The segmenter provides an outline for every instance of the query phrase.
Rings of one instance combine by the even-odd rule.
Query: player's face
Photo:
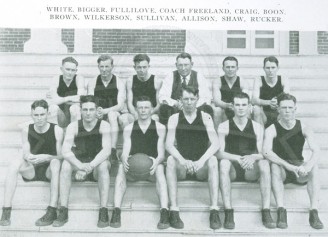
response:
[[[114,66],[113,67],[112,62],[111,60],[108,60],[104,61],[100,61],[98,65],[99,70],[102,77],[106,77],[110,75],[112,71]]]
[[[235,77],[238,70],[237,62],[235,61],[231,61],[229,60],[224,62],[223,71],[225,72],[225,76],[229,78],[231,78]]]
[[[65,79],[72,80],[76,74],[77,70],[77,68],[76,64],[75,64],[71,62],[66,62],[62,65],[61,69],[63,76]]]
[[[46,125],[47,124],[48,110],[42,107],[37,107],[33,110],[32,108],[31,113],[31,115],[34,122],[35,126],[40,127],[42,127]]]
[[[96,119],[97,109],[95,103],[91,102],[86,102],[81,105],[81,113],[82,119],[86,122],[91,122],[95,120]]]
[[[278,70],[278,67],[276,63],[274,62],[267,61],[265,64],[264,69],[267,78],[275,78],[277,74]]]
[[[234,110],[235,116],[240,117],[247,117],[249,112],[250,106],[249,102],[247,98],[234,98],[233,106]]]
[[[189,113],[193,112],[196,108],[196,107],[198,100],[198,96],[195,95],[186,91],[183,91],[183,93],[181,99],[183,107],[183,109],[185,112],[189,112]]]
[[[293,100],[284,100],[280,102],[278,109],[279,114],[281,118],[287,120],[291,120],[295,119],[296,107],[296,106]]]
[[[142,120],[145,120],[151,117],[152,111],[153,109],[150,101],[138,101],[136,105],[137,112],[138,114],[138,118]]]
[[[181,76],[187,76],[191,73],[192,65],[193,67],[193,62],[191,62],[189,58],[179,58],[176,63],[176,66],[178,71]]]
[[[136,70],[138,78],[142,79],[146,79],[146,78],[148,74],[149,65],[148,61],[144,60],[145,61],[138,62],[134,65],[134,69]]]

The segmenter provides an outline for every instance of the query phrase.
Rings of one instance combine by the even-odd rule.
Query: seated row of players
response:
[[[119,125],[124,127],[137,119],[137,114],[133,105],[135,98],[144,95],[150,97],[154,107],[152,117],[167,126],[168,118],[174,113],[181,111],[182,105],[181,98],[181,86],[191,86],[199,90],[199,100],[196,107],[209,114],[213,117],[216,128],[220,123],[233,116],[232,98],[235,93],[242,92],[248,93],[248,86],[245,80],[237,75],[238,67],[238,60],[234,57],[226,57],[223,61],[223,67],[224,75],[210,85],[203,75],[193,70],[193,63],[191,55],[187,53],[180,53],[176,59],[176,69],[163,80],[149,73],[150,59],[146,54],[138,54],[133,58],[136,74],[125,83],[112,73],[114,66],[113,58],[108,55],[101,55],[97,61],[100,74],[89,81],[86,90],[84,78],[76,74],[78,63],[74,58],[70,57],[63,59],[61,68],[62,74],[52,80],[53,84],[47,95],[47,99],[51,105],[50,111],[53,115],[57,115],[59,125],[64,128],[72,121],[76,121],[79,116],[79,96],[87,94],[98,97],[101,109],[98,110],[98,118],[103,118],[111,124],[112,158],[116,158],[116,149]],[[267,126],[277,119],[277,102],[276,98],[281,92],[289,93],[288,79],[277,75],[279,63],[275,57],[271,56],[264,59],[264,67],[265,75],[255,79],[252,98],[254,120]]]
[[[126,179],[133,181],[138,180],[133,170],[130,170],[130,160],[137,154],[144,153],[152,162],[151,166],[146,167],[149,173],[146,180],[155,181],[161,207],[158,228],[163,229],[170,227],[183,228],[184,224],[179,215],[177,188],[177,180],[192,179],[209,182],[210,200],[210,228],[218,229],[222,226],[219,215],[218,201],[219,185],[222,193],[225,214],[224,227],[228,229],[235,229],[234,212],[231,202],[231,181],[255,181],[259,179],[262,201],[262,222],[266,228],[287,228],[287,213],[284,207],[284,183],[307,184],[311,205],[309,222],[312,227],[318,229],[324,228],[317,211],[319,199],[318,155],[319,149],[314,140],[312,130],[295,118],[296,100],[294,96],[282,93],[277,99],[278,120],[266,129],[262,152],[263,132],[262,126],[248,117],[251,106],[247,93],[237,93],[233,98],[232,108],[234,113],[234,117],[220,124],[216,133],[211,116],[197,108],[199,98],[197,89],[187,86],[181,88],[181,111],[170,116],[167,127],[167,133],[164,125],[151,119],[153,108],[150,98],[145,96],[137,98],[135,106],[138,119],[124,128],[123,151],[115,184],[114,207],[110,223],[107,206],[109,189],[109,175],[110,163],[109,158],[111,151],[110,125],[105,121],[97,118],[98,105],[95,96],[80,96],[82,119],[68,125],[62,148],[63,130],[58,126],[47,122],[48,106],[44,100],[33,102],[31,112],[34,123],[23,130],[23,157],[18,159],[10,166],[5,184],[4,205],[0,225],[9,225],[12,201],[16,186],[18,173],[21,173],[25,180],[51,180],[51,191],[50,202],[45,215],[35,222],[37,226],[52,225],[58,227],[64,225],[68,220],[68,202],[72,178],[76,180],[98,180],[100,203],[98,227],[121,227],[121,204],[126,188]],[[277,215],[277,222],[273,221],[270,211],[271,178],[273,191],[278,208]],[[301,153],[306,139],[312,152],[311,157],[305,161]],[[165,179],[163,162],[165,147],[169,154]],[[57,215],[58,190],[59,190],[60,204]],[[61,158],[65,158],[61,166]]]

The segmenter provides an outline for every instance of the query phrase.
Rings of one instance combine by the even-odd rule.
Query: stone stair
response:
[[[208,208],[209,198],[207,184],[205,183],[187,181],[179,183],[179,197],[181,212],[181,217],[185,223],[185,228],[181,230],[169,229],[162,231],[157,230],[156,226],[159,219],[159,205],[156,195],[154,183],[145,182],[129,183],[122,208],[122,227],[118,229],[111,228],[99,229],[96,226],[98,215],[98,193],[96,183],[75,183],[72,188],[70,200],[70,220],[64,227],[60,228],[34,226],[35,220],[43,215],[49,198],[49,189],[48,184],[42,182],[24,183],[20,177],[13,203],[12,222],[11,227],[0,227],[0,236],[98,236],[106,234],[113,236],[180,236],[184,235],[203,236],[211,236],[216,235],[229,236],[328,236],[327,228],[320,231],[313,230],[308,223],[308,213],[309,201],[305,187],[297,187],[293,185],[286,185],[285,201],[288,212],[289,228],[285,230],[276,229],[272,230],[265,229],[262,225],[260,217],[260,193],[257,183],[234,183],[232,189],[233,203],[235,214],[236,229],[232,231],[222,229],[214,231],[208,227]],[[20,128],[31,121],[29,115],[31,101],[44,97],[52,77],[60,73],[59,67],[61,61],[66,55],[52,55],[15,53],[7,54],[3,52],[0,56],[0,153],[0,206],[3,202],[4,182],[7,168],[11,160],[21,156],[21,145]],[[322,190],[320,201],[320,216],[323,222],[328,226],[328,158],[328,92],[328,72],[326,68],[328,61],[328,56],[280,56],[280,74],[290,77],[291,90],[298,100],[298,117],[314,128],[316,139],[320,145],[322,155],[320,161],[320,178]],[[208,80],[212,80],[222,75],[221,64],[224,55],[195,55],[193,59],[195,63],[194,69],[203,73]],[[249,87],[252,88],[254,75],[263,75],[262,62],[263,56],[236,56],[239,60],[239,75],[244,76],[248,81]],[[151,72],[162,78],[175,69],[174,62],[176,55],[170,54],[161,55],[151,55]],[[96,63],[98,55],[73,55],[80,63],[78,73],[84,76],[87,80],[98,74]],[[115,73],[124,79],[133,74],[132,61],[133,55],[114,55]],[[111,175],[110,197],[108,208],[113,209],[113,192],[115,173],[115,168]],[[275,219],[275,203],[272,197],[272,208]],[[305,148],[304,154],[308,157],[309,149]],[[219,206],[223,207],[221,196]],[[223,210],[221,209],[221,220],[223,220]]]

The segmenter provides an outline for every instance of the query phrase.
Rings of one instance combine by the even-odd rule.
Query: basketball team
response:
[[[248,89],[247,81],[238,75],[238,60],[234,57],[226,57],[221,64],[225,74],[209,83],[201,73],[193,70],[193,63],[191,55],[187,53],[181,53],[176,58],[176,70],[172,72],[163,80],[149,73],[150,59],[147,54],[138,54],[133,58],[135,74],[125,82],[113,73],[114,61],[110,55],[102,55],[97,59],[99,75],[86,83],[83,77],[77,74],[78,62],[72,57],[63,58],[61,67],[62,75],[54,77],[45,99],[34,101],[31,107],[31,115],[34,122],[22,130],[23,156],[13,160],[9,168],[5,182],[4,200],[0,225],[5,226],[10,225],[12,203],[19,173],[25,181],[43,181],[50,182],[50,200],[45,215],[36,221],[37,226],[62,226],[69,220],[68,209],[72,181],[90,181],[98,183],[100,202],[99,216],[97,226],[101,228],[109,226],[117,228],[121,226],[121,205],[127,187],[126,183],[142,180],[155,182],[160,205],[160,216],[157,229],[171,228],[184,229],[184,222],[180,219],[177,190],[177,182],[182,180],[208,181],[210,198],[209,211],[209,228],[214,229],[224,228],[233,230],[235,226],[231,190],[231,182],[259,182],[262,204],[261,216],[263,225],[267,228],[288,228],[287,213],[284,203],[284,184],[289,183],[306,186],[310,200],[309,223],[314,229],[323,229],[323,224],[318,217],[319,195],[320,189],[318,163],[320,151],[310,127],[294,117],[297,106],[295,97],[290,92],[288,79],[277,74],[279,69],[279,63],[276,57],[271,56],[264,59],[263,66],[265,75],[255,79],[252,93]],[[113,163],[118,163],[118,172],[115,180],[114,207],[110,220],[107,206],[109,197],[110,181],[109,171]],[[277,204],[277,221],[273,220],[270,211],[271,187]],[[224,223],[220,221],[218,201],[220,189],[222,195],[224,212]],[[123,147],[121,155],[116,149],[120,127],[123,129]],[[304,141],[306,141],[312,154],[308,157],[303,158]],[[51,118],[56,118],[57,124],[49,122]]]

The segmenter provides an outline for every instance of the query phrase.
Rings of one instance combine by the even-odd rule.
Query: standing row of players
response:
[[[64,142],[62,147],[63,132],[59,127],[47,122],[48,105],[43,101],[36,101],[32,106],[32,116],[35,122],[23,131],[23,145],[24,159],[20,159],[11,166],[6,181],[4,205],[0,225],[10,224],[11,204],[16,185],[18,171],[28,180],[47,180],[51,178],[51,201],[46,214],[35,223],[39,225],[63,226],[68,220],[68,200],[72,178],[78,180],[99,180],[100,204],[98,227],[109,226],[108,210],[109,174],[110,163],[107,159],[111,152],[116,155],[113,144],[117,139],[113,133],[119,128],[100,119],[107,115],[109,122],[119,119],[121,125],[125,123],[123,151],[115,186],[114,209],[110,225],[115,228],[120,226],[120,207],[126,187],[126,178],[133,180],[129,175],[129,167],[128,160],[130,156],[139,153],[147,154],[154,161],[150,171],[150,180],[155,179],[161,205],[161,217],[157,228],[162,229],[171,226],[175,228],[183,228],[184,224],[180,218],[177,200],[177,180],[188,179],[209,180],[211,202],[210,211],[210,227],[215,230],[221,227],[218,209],[218,194],[219,182],[222,193],[225,211],[224,228],[234,229],[233,209],[231,205],[230,184],[232,180],[260,180],[262,200],[262,223],[268,228],[287,228],[287,216],[283,201],[283,182],[305,183],[309,179],[308,189],[311,202],[310,223],[313,228],[323,228],[317,212],[319,184],[318,179],[318,148],[314,141],[311,130],[295,118],[296,98],[287,94],[282,94],[277,98],[253,100],[270,110],[279,112],[278,121],[273,119],[273,123],[267,129],[262,153],[263,129],[261,125],[249,119],[251,104],[247,94],[241,92],[241,81],[239,77],[234,77],[235,81],[230,88],[225,76],[220,78],[221,100],[216,97],[213,101],[220,101],[224,110],[219,109],[213,114],[208,94],[201,95],[208,87],[201,89],[204,81],[198,84],[199,74],[191,70],[192,64],[190,54],[180,54],[177,58],[177,70],[170,79],[166,78],[160,90],[155,90],[155,101],[153,96],[135,95],[143,88],[150,88],[144,85],[133,91],[134,86],[139,74],[148,70],[149,61],[145,60],[135,64],[137,74],[128,84],[128,103],[132,104],[134,111],[129,107],[130,114],[123,114],[111,109],[120,104],[124,99],[118,88],[122,88],[122,84],[111,73],[113,59],[98,61],[101,74],[94,82],[89,83],[89,88],[105,87],[101,92],[111,88],[116,98],[96,96],[79,96],[79,91],[83,91],[84,85],[75,75],[76,69],[63,66],[62,70],[69,74],[75,84],[75,94],[62,93],[65,81],[61,75],[57,89],[47,94],[48,99],[57,100],[59,105],[58,116],[60,124],[66,122],[69,115],[73,120],[79,110],[83,119],[72,123],[67,128]],[[275,84],[271,86],[266,81],[267,76],[260,79],[262,86],[257,90],[260,95],[271,88],[287,88],[279,76],[276,76],[278,62],[274,62],[267,71],[275,71]],[[270,199],[271,185],[270,164],[269,159],[271,163],[273,189],[278,207],[278,219],[276,225],[270,214]],[[305,138],[308,142],[313,155],[305,162],[302,153]],[[220,124],[217,135],[211,115],[218,118],[226,116],[230,119]],[[230,61],[236,66],[225,70],[226,74],[237,69],[237,61],[230,57],[223,62],[224,68]],[[170,114],[167,124],[167,136],[165,126],[151,119],[158,110],[159,118],[164,124]],[[163,166],[165,146],[168,153],[166,179]],[[263,120],[266,109],[258,108],[253,111]],[[60,206],[58,217],[56,210],[58,198],[58,185],[60,185]],[[111,75],[106,87],[102,79],[102,75]],[[159,88],[152,75],[152,86]],[[129,98],[129,84],[134,95]],[[59,161],[63,156],[64,160],[62,166]],[[219,169],[217,158],[221,160]],[[104,106],[105,102],[113,106]],[[100,108],[97,102],[100,97]],[[107,61],[107,66],[101,64]],[[76,105],[79,101],[81,108]],[[147,65],[142,67],[141,62]],[[223,102],[228,96],[229,100]],[[233,115],[228,115],[231,110]]]

